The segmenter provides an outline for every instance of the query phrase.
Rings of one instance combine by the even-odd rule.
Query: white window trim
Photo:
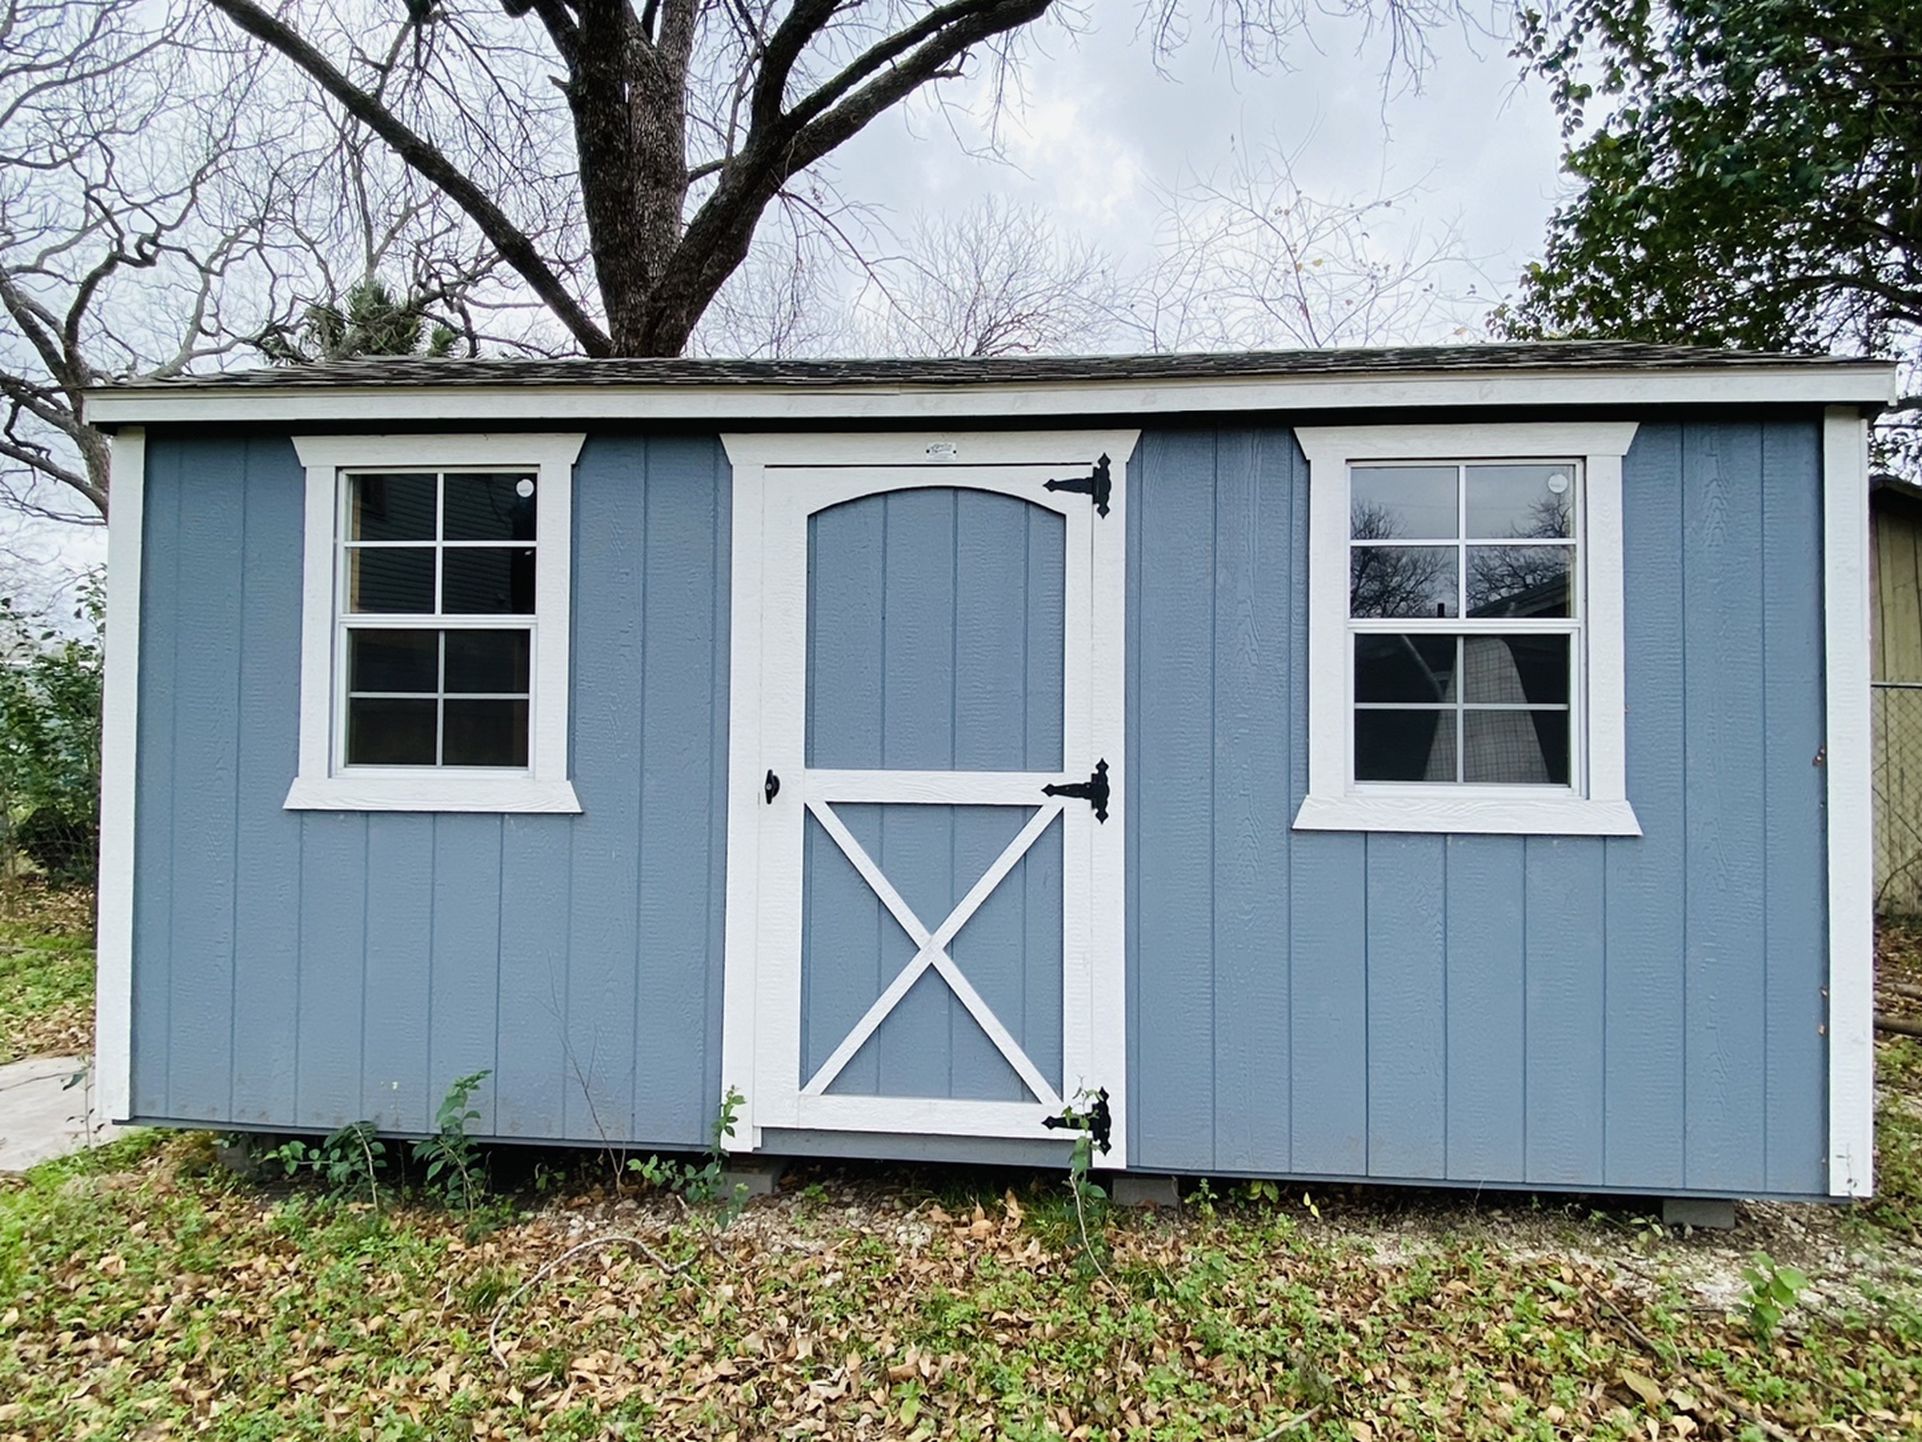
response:
[[[1469,425],[1304,427],[1294,433],[1309,463],[1309,790],[1292,824],[1300,830],[1569,835],[1641,835],[1641,829],[1626,795],[1623,631],[1622,460],[1638,429],[1635,422],[1554,422]],[[1583,588],[1581,660],[1571,722],[1572,751],[1585,773],[1572,788],[1356,785],[1351,770],[1352,688],[1348,617],[1350,465],[1367,462],[1508,460],[1566,457],[1582,463],[1584,512],[1578,561]]]
[[[585,438],[582,433],[296,436],[292,440],[306,473],[298,773],[283,804],[291,810],[474,812],[578,812],[582,810],[568,775],[568,722],[570,685],[571,515],[572,469]],[[340,473],[344,468],[534,468],[538,471],[535,605],[528,769],[343,767],[336,765],[336,591]]]

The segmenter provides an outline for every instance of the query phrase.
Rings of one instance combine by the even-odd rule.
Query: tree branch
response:
[[[354,84],[303,38],[250,0],[210,0],[233,23],[295,63],[311,77],[352,116],[382,138],[407,165],[449,197],[473,220],[511,268],[522,277],[590,355],[605,356],[613,350],[608,336],[576,300],[538,252],[533,243],[485,193],[429,141],[412,130],[380,102]]]

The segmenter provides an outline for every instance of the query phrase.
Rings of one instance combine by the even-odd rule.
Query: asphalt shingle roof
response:
[[[1864,364],[1859,359],[1608,341],[1546,342],[1212,353],[975,358],[752,360],[687,358],[659,359],[377,358],[137,381],[100,388],[250,390],[375,386],[484,386],[637,387],[714,386],[821,388],[856,386],[950,387],[1088,381],[1156,381],[1496,371],[1726,370],[1762,367],[1828,368]]]

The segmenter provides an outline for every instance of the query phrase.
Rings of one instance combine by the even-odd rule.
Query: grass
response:
[[[82,891],[52,890],[16,882],[0,891],[0,1063],[38,1054],[76,1055],[91,1052],[94,974],[91,941],[91,894]]]
[[[1894,1037],[1881,1043],[1880,1197],[1862,1209],[1747,1207],[1735,1236],[1678,1235],[1624,1207],[1370,1188],[1263,1199],[1223,1182],[1176,1215],[1103,1213],[1092,1219],[1100,1266],[1088,1260],[1061,1179],[1030,1174],[817,1167],[726,1229],[672,1197],[622,1186],[591,1156],[550,1165],[502,1152],[530,1184],[459,1215],[384,1184],[382,1208],[223,1171],[206,1136],[143,1133],[0,1184],[0,1437],[420,1438],[783,1437],[1292,1439],[1922,1436],[1922,1042]],[[1767,1336],[1754,1325],[1739,1272],[1759,1248],[1810,1273],[1812,1286]],[[616,1242],[574,1251],[585,1238],[638,1237],[652,1253]]]

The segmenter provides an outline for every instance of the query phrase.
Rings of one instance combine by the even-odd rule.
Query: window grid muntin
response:
[[[1453,467],[1455,474],[1456,538],[1354,538],[1351,502],[1343,522],[1348,556],[1357,548],[1392,547],[1452,550],[1456,557],[1456,616],[1353,617],[1353,597],[1344,580],[1347,639],[1344,684],[1348,719],[1344,728],[1348,787],[1359,793],[1462,793],[1481,789],[1507,794],[1583,795],[1586,790],[1586,714],[1585,673],[1586,479],[1584,462],[1576,456],[1504,456],[1477,459],[1401,458],[1390,461],[1349,461],[1345,468],[1351,497],[1354,473],[1362,470]],[[1355,699],[1356,637],[1366,633],[1447,635],[1456,637],[1457,675],[1461,677],[1467,637],[1477,635],[1544,634],[1569,636],[1568,704],[1468,703],[1461,700],[1466,678],[1457,683],[1457,700],[1451,703],[1360,702]],[[1570,524],[1568,537],[1502,538],[1470,536],[1467,523],[1467,470],[1481,466],[1566,466],[1571,474]],[[1466,713],[1470,711],[1549,711],[1568,715],[1568,782],[1562,783],[1466,781]],[[1568,617],[1471,617],[1467,616],[1468,554],[1472,546],[1557,546],[1570,552]],[[1455,781],[1370,781],[1357,778],[1355,713],[1362,711],[1448,711],[1454,713]]]
[[[405,774],[445,771],[466,775],[528,775],[533,771],[535,735],[534,679],[539,669],[538,578],[534,611],[444,613],[442,552],[447,549],[521,548],[535,553],[535,575],[539,576],[540,527],[532,540],[445,540],[445,495],[448,476],[522,474],[535,483],[537,504],[542,479],[538,468],[508,465],[435,466],[377,465],[336,468],[334,644],[332,650],[333,723],[330,750],[334,772],[395,772]],[[524,693],[452,693],[457,701],[526,700],[528,711],[525,761],[519,766],[448,766],[444,763],[446,631],[463,630],[517,630],[527,632],[529,689]],[[350,764],[347,759],[349,702],[354,699],[435,700],[435,761],[430,765]],[[354,692],[347,687],[351,632],[377,629],[437,631],[437,692]],[[351,538],[354,476],[367,475],[433,475],[436,481],[434,535],[431,540],[410,539],[362,541]],[[351,612],[351,553],[363,549],[428,549],[433,552],[434,612]]]

